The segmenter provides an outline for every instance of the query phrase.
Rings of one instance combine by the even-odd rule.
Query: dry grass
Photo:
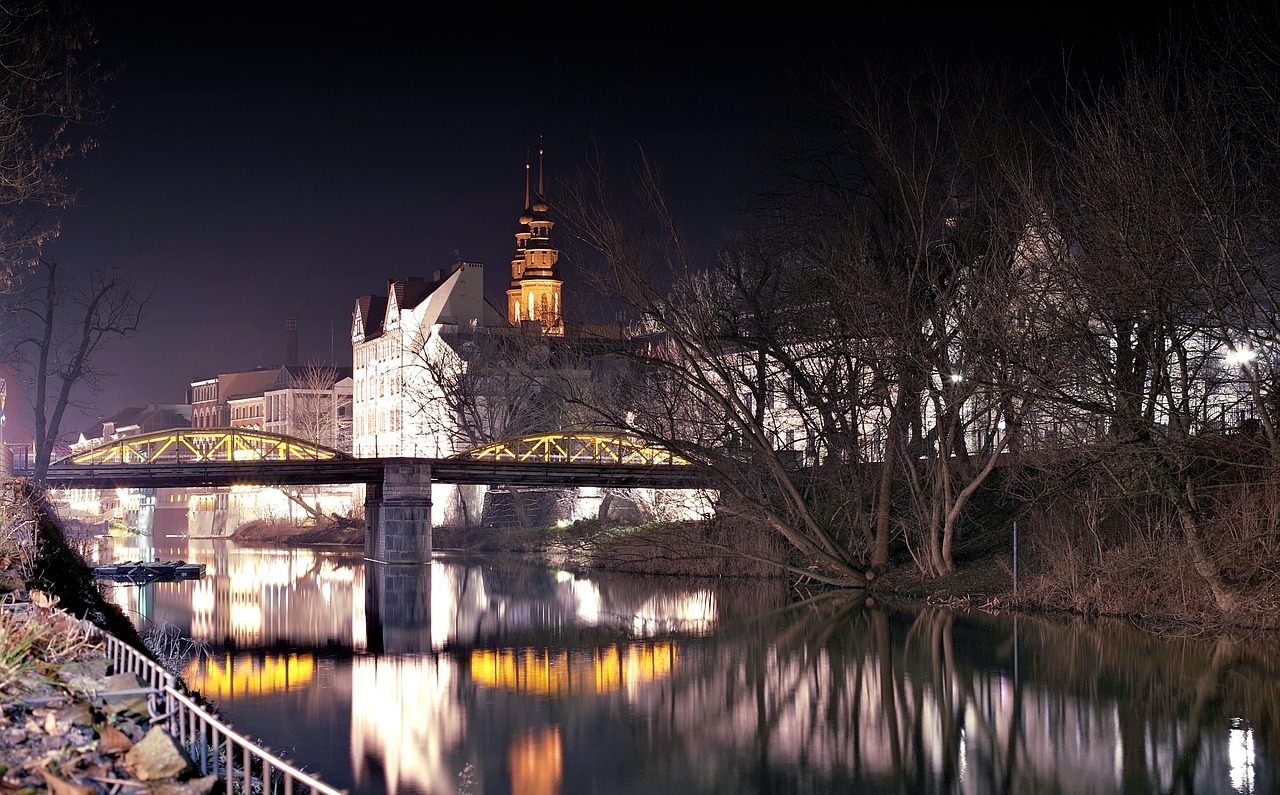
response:
[[[23,580],[30,578],[33,572],[33,557],[36,546],[37,518],[29,501],[21,493],[13,479],[5,479],[0,484],[0,572],[4,572]]]
[[[26,604],[5,604],[0,607],[0,695],[22,692],[54,681],[53,675],[58,664],[79,659],[101,650],[101,642],[94,637],[90,628],[59,611],[53,611]]]
[[[785,577],[782,565],[787,562],[788,549],[780,543],[777,534],[759,525],[738,519],[718,519],[701,522],[652,523],[630,528],[614,528],[584,540],[587,562],[591,567],[633,573],[709,577]]]

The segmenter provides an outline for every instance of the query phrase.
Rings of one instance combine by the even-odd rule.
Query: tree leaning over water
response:
[[[642,163],[633,208],[645,213],[642,221],[602,209],[621,207],[601,168],[572,193],[571,228],[605,260],[600,289],[625,303],[647,326],[651,344],[629,358],[634,370],[607,399],[588,399],[602,420],[682,454],[714,472],[728,495],[720,509],[759,519],[787,540],[798,557],[779,563],[823,581],[859,585],[897,549],[908,549],[921,569],[936,576],[952,570],[955,537],[970,501],[997,465],[1027,402],[1009,351],[1027,342],[1013,310],[1023,286],[1016,263],[1028,229],[1021,182],[1032,172],[1033,139],[1012,110],[1007,90],[990,73],[929,68],[896,76],[870,72],[838,83],[810,106],[815,132],[776,148],[773,182],[757,194],[756,230],[727,243],[713,263],[691,262],[660,190],[656,169]]]

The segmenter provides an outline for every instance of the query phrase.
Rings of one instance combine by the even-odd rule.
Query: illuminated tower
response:
[[[539,321],[544,334],[559,335],[564,334],[561,304],[562,282],[558,277],[556,266],[559,256],[551,241],[551,232],[554,222],[550,219],[544,195],[543,151],[539,148],[539,178],[536,192],[531,191],[530,178],[530,164],[526,162],[525,209],[520,219],[520,229],[516,234],[516,254],[512,261],[512,279],[508,292],[508,319],[514,326],[529,321]]]

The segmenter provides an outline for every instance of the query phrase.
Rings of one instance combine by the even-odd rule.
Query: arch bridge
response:
[[[546,463],[584,463],[650,466],[655,465],[688,466],[688,460],[662,449],[628,437],[598,433],[555,432],[531,435],[484,445],[451,457],[456,460],[541,462]]]
[[[707,488],[706,476],[687,460],[632,439],[604,434],[566,432],[534,435],[489,444],[448,458],[360,458],[288,436],[236,428],[179,428],[116,440],[61,458],[49,466],[45,479],[47,485],[78,488],[194,488],[245,485],[281,486],[365,483],[366,557],[378,562],[422,564],[431,561],[431,488],[434,483],[504,486],[687,488]]]
[[[50,464],[45,481],[54,486],[97,488],[171,488],[242,485],[311,485],[345,483],[381,484],[389,464],[429,466],[431,482],[476,485],[652,487],[663,488],[701,487],[705,483],[688,460],[630,437],[600,433],[566,431],[531,435],[492,443],[445,458],[361,458],[290,436],[240,428],[177,428],[114,440],[61,458]]]
[[[351,459],[349,454],[293,437],[260,431],[235,428],[177,428],[113,440],[88,450],[70,454],[54,462],[50,466],[91,466],[101,464],[173,465],[246,461],[313,461]]]

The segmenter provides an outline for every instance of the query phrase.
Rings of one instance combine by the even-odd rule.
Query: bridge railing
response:
[[[463,460],[556,463],[595,463],[650,466],[659,465],[688,466],[690,461],[671,452],[628,437],[596,433],[547,433],[494,442],[450,457]]]

